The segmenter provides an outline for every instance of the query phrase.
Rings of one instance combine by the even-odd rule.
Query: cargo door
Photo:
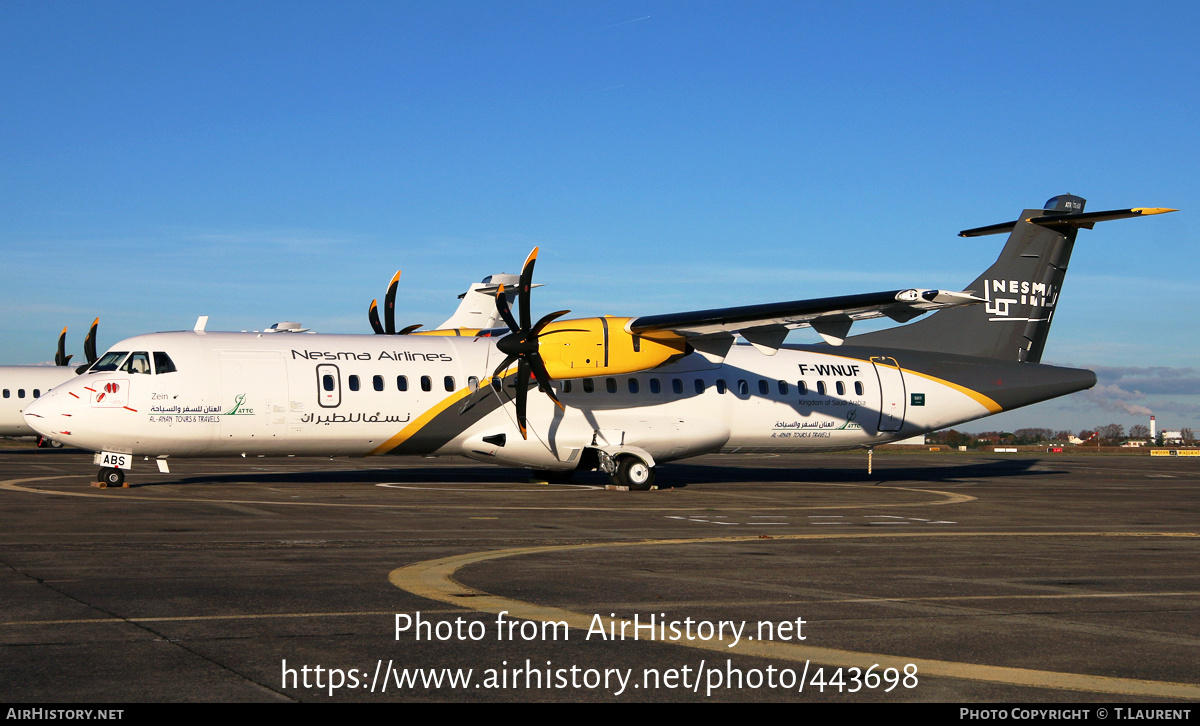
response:
[[[879,381],[881,394],[880,415],[878,430],[882,432],[899,431],[903,425],[906,408],[906,392],[902,372],[896,360],[890,357],[871,357]]]

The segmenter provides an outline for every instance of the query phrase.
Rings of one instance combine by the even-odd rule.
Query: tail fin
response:
[[[1026,209],[1016,221],[963,231],[960,236],[978,236],[1011,231],[1010,235],[997,261],[966,289],[987,300],[985,304],[941,310],[922,320],[903,326],[846,338],[846,345],[874,346],[964,355],[1035,363],[1040,361],[1079,227],[1091,229],[1095,222],[1175,211],[1161,208],[1145,208],[1084,213],[1085,200],[1077,196],[1061,195],[1050,199],[1043,209]]]
[[[498,321],[496,302],[496,294],[501,286],[505,287],[510,303],[518,290],[519,276],[508,274],[495,274],[484,278],[482,282],[471,284],[468,290],[459,297],[462,301],[452,316],[438,326],[438,329],[463,329],[476,330],[492,328],[504,324]]]

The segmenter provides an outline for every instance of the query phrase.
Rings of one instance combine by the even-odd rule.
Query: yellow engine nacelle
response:
[[[670,332],[659,332],[650,337],[630,334],[623,329],[630,318],[606,317],[553,321],[539,333],[539,352],[551,379],[570,379],[631,373],[655,368],[689,352],[689,347],[683,337]]]

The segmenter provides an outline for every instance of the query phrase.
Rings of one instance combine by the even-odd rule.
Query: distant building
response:
[[[1183,443],[1183,436],[1181,431],[1177,430],[1173,431],[1165,430],[1160,433],[1162,433],[1164,444],[1179,444]]]

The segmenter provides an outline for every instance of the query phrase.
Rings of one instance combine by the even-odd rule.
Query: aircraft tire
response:
[[[99,480],[108,487],[120,488],[124,483],[125,479],[125,475],[122,470],[114,468],[105,468],[100,471]]]
[[[616,473],[611,477],[617,486],[625,486],[634,491],[643,491],[648,490],[653,486],[655,478],[655,469],[639,457],[627,454],[623,456],[618,460]]]

